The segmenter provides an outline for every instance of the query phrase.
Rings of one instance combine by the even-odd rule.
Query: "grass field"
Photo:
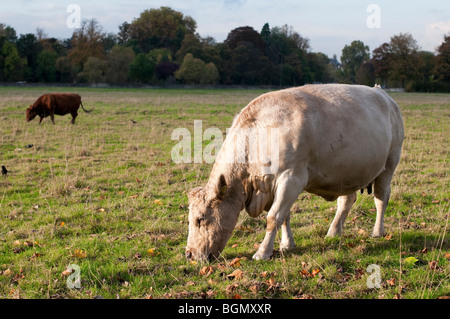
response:
[[[275,255],[270,261],[253,261],[251,257],[264,236],[266,214],[254,220],[242,212],[237,226],[219,261],[209,264],[189,262],[184,257],[188,226],[187,191],[206,182],[211,168],[211,164],[174,164],[171,159],[171,149],[178,142],[170,140],[174,128],[184,127],[193,132],[193,120],[203,120],[203,128],[216,127],[225,132],[237,112],[263,90],[226,90],[50,88],[22,88],[2,87],[0,91],[0,165],[5,165],[10,173],[0,177],[0,298],[306,298],[439,298],[450,296],[449,171],[450,94],[418,94],[392,93],[403,112],[406,133],[402,158],[393,181],[391,199],[385,219],[387,236],[376,240],[370,237],[376,214],[372,195],[360,194],[348,218],[341,238],[326,239],[325,235],[334,215],[336,204],[306,193],[302,193],[292,209],[291,218],[296,248],[282,255],[278,250],[279,236],[275,245]],[[95,108],[89,115],[81,110],[74,126],[70,125],[70,116],[55,116],[56,126],[47,118],[38,126],[38,118],[27,124],[24,110],[42,94],[50,92],[79,92],[86,109]],[[370,288],[367,282],[373,282],[372,264],[380,266],[380,288]],[[77,278],[81,279],[81,288],[68,285]],[[67,270],[68,265],[76,265],[74,274]]]

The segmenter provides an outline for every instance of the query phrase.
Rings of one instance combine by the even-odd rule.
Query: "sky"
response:
[[[166,6],[190,16],[197,22],[197,31],[202,37],[211,36],[218,42],[223,42],[232,29],[243,26],[250,26],[259,32],[265,23],[269,23],[270,27],[287,25],[302,36],[309,39],[312,52],[321,52],[331,57],[335,54],[339,60],[343,47],[358,39],[368,46],[371,52],[385,42],[389,42],[391,36],[410,32],[422,50],[434,52],[442,42],[445,34],[450,35],[450,0],[430,0],[426,1],[408,0],[323,0],[319,1],[305,0],[135,0],[128,1],[118,0],[0,0],[0,22],[14,28],[18,34],[35,33],[37,28],[43,29],[47,36],[62,39],[70,38],[74,30],[68,20],[74,12],[69,5],[74,4],[78,6],[81,19],[96,19],[102,27],[104,32],[117,33],[119,25],[126,21],[130,23],[144,10]]]

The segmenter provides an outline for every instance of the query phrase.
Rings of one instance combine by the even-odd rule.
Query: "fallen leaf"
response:
[[[11,276],[12,274],[12,272],[9,268],[7,269],[2,272],[2,276],[3,276],[7,277],[5,276]]]
[[[414,257],[406,257],[404,261],[406,264],[413,265],[419,260]]]
[[[61,276],[64,276],[62,277],[66,276],[71,275],[73,271],[71,270],[73,269],[68,270],[70,269],[68,269],[64,270],[61,274]]]
[[[234,270],[231,274],[230,273],[227,277],[231,279],[238,279],[243,277],[243,271],[239,269]]]
[[[15,248],[14,247],[13,252],[16,254],[24,251],[24,248],[17,248],[19,247]]]
[[[59,226],[64,226],[65,224],[65,222],[61,222]]]
[[[235,294],[232,298],[233,299],[242,299],[242,298],[239,294]]]
[[[212,266],[204,266],[199,272],[199,274],[207,277],[213,273],[214,269],[214,267]]]
[[[310,273],[306,270],[305,269],[301,271],[300,274],[302,278],[306,278],[310,277]]]
[[[136,198],[140,195],[136,194],[135,195],[131,195],[127,198],[131,199]]]
[[[250,291],[256,294],[258,291],[258,285],[255,284],[255,285],[250,286],[249,289]]]
[[[234,244],[230,247],[234,248],[238,247],[238,244]]]
[[[236,282],[235,284],[229,285],[226,287],[226,293],[227,295],[231,295],[231,293],[239,286]]]
[[[436,261],[430,261],[429,264],[430,269],[435,271],[436,270],[440,267],[438,267],[438,262]]]
[[[234,259],[230,262],[230,266],[233,267],[240,267],[240,262],[241,258],[238,258],[238,257]]]
[[[270,286],[275,286],[276,285],[276,281],[275,278],[271,277],[268,282]]]
[[[392,234],[387,234],[389,235],[384,236],[384,239],[389,240],[391,240],[392,236]]]
[[[445,257],[446,259],[450,259],[450,253],[445,253]]]
[[[34,252],[36,253],[32,253],[34,254],[29,258],[30,260],[35,259],[43,255],[40,253]]]
[[[98,209],[99,212],[105,212],[105,209],[103,208]]]
[[[33,247],[33,242],[27,241],[26,242],[25,240],[24,245],[28,247]]]
[[[81,250],[77,249],[72,253],[72,255],[71,256],[76,258],[83,259],[87,257],[87,255],[86,251]]]
[[[365,230],[361,229],[358,231],[358,232],[359,235],[363,235],[367,232]]]
[[[313,269],[311,273],[311,274],[313,277],[317,275],[320,271],[320,269]]]
[[[389,286],[394,286],[395,284],[395,278],[392,278],[386,281]]]
[[[154,204],[159,205],[163,205],[163,202],[161,200],[157,199],[156,198],[153,202]]]
[[[157,248],[151,248],[147,250],[147,254],[152,257],[155,256],[159,255],[160,253],[161,252],[157,252],[156,249]]]

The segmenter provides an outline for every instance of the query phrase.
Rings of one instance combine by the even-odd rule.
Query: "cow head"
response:
[[[218,182],[213,185],[209,185],[205,188],[199,187],[192,189],[189,194],[189,232],[186,250],[186,257],[198,260],[211,260],[218,257],[225,246],[232,233],[237,221],[242,206],[234,188],[226,183],[224,175],[220,175]]]
[[[27,122],[29,122],[35,118],[37,114],[33,109],[33,108],[32,104],[26,111],[26,118]]]

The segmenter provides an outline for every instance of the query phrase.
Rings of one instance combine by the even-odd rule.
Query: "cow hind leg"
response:
[[[392,178],[392,174],[385,171],[377,177],[374,182],[374,200],[377,212],[376,219],[372,234],[372,237],[381,237],[385,235],[384,226],[384,215],[389,201],[391,189],[390,185]]]
[[[75,122],[75,120],[78,114],[76,113],[71,113],[72,117],[71,124],[74,124]]]
[[[356,200],[357,194],[353,193],[349,195],[341,196],[337,199],[337,209],[335,217],[327,233],[327,237],[331,237],[340,236],[342,231],[345,220],[349,213],[351,208]]]
[[[277,181],[277,187],[275,192],[274,201],[271,208],[268,212],[266,234],[256,253],[254,254],[253,259],[260,260],[268,259],[272,256],[274,243],[278,228],[282,227],[282,236],[281,249],[293,248],[294,243],[292,233],[290,227],[289,220],[290,208],[306,185],[307,178],[307,174],[299,174],[300,176],[304,175],[303,179],[294,176],[288,171],[280,175]]]

